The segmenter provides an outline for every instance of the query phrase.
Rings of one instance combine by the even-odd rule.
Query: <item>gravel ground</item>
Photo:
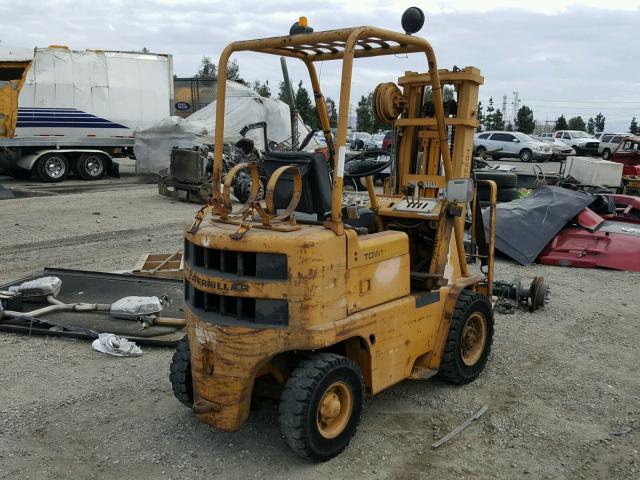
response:
[[[171,350],[147,347],[142,358],[115,358],[93,352],[87,342],[0,333],[0,479],[113,479],[289,478],[293,479],[356,478],[395,479],[419,478],[466,479],[502,478],[621,479],[640,478],[640,377],[637,373],[640,274],[537,266],[524,268],[502,260],[496,266],[498,278],[509,280],[518,274],[527,280],[543,274],[553,292],[547,309],[532,314],[523,311],[510,315],[497,315],[494,345],[487,369],[474,384],[456,388],[437,380],[404,382],[369,400],[358,432],[344,454],[324,464],[312,465],[292,455],[279,437],[276,406],[267,402],[257,403],[247,424],[236,434],[216,432],[194,418],[190,412],[173,398],[168,378]],[[0,211],[0,281],[4,282],[48,266],[105,270],[129,269],[143,252],[172,252],[181,246],[181,224],[191,219],[197,207],[158,197],[154,186],[132,183],[135,179],[127,177],[100,191],[1,201]],[[486,415],[436,451],[430,445],[485,405],[489,406]]]

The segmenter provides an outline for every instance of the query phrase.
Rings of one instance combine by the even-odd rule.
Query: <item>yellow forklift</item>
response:
[[[218,65],[219,78],[225,78],[231,54],[249,51],[301,60],[308,70],[330,158],[314,152],[264,152],[263,163],[269,176],[264,200],[258,201],[258,169],[253,162],[235,166],[222,182],[222,153],[225,113],[225,82],[218,82],[212,196],[186,230],[184,243],[185,315],[188,334],[174,353],[170,376],[175,395],[203,421],[223,431],[237,431],[248,418],[252,396],[265,395],[279,400],[279,421],[283,437],[294,452],[310,461],[325,461],[339,454],[348,444],[359,423],[365,395],[378,393],[406,379],[424,380],[436,375],[456,384],[470,383],[483,371],[489,355],[494,330],[492,301],[495,183],[485,181],[492,193],[491,220],[486,237],[474,186],[470,177],[478,90],[484,79],[476,67],[439,71],[433,49],[425,39],[414,35],[422,26],[425,16],[414,6],[402,15],[403,33],[367,26],[314,33],[302,16],[286,36],[230,43],[222,52]],[[376,117],[392,125],[396,148],[391,157],[391,173],[381,193],[375,190],[372,174],[365,177],[369,206],[342,205],[353,60],[360,58],[407,54],[425,55],[426,73],[407,72],[395,82],[382,83],[375,90],[372,107]],[[335,145],[315,64],[336,59],[342,62],[338,123]],[[233,204],[230,193],[234,175],[245,169],[254,179],[250,197],[243,205]],[[442,85],[452,85],[457,105],[445,115]],[[470,223],[473,251],[465,250],[465,220]],[[472,274],[466,259],[481,259],[480,272]]]

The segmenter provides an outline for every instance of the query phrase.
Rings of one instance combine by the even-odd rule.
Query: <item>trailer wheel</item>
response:
[[[298,455],[308,460],[317,462],[331,459],[344,450],[355,432],[359,423],[364,399],[364,384],[362,374],[358,366],[348,358],[333,354],[321,353],[301,362],[286,383],[279,407],[279,421],[281,432],[290,448]]]
[[[104,155],[97,153],[82,153],[78,158],[75,164],[75,170],[78,176],[84,180],[97,180],[105,177],[107,168],[106,159]]]
[[[39,158],[35,166],[35,171],[38,178],[44,182],[51,183],[62,181],[69,173],[70,168],[68,159],[64,154],[58,153],[48,153]]]
[[[170,380],[174,395],[181,403],[190,408],[193,406],[193,390],[191,366],[191,357],[188,336],[184,336],[178,343],[172,358],[170,369]]]
[[[448,381],[458,384],[466,384],[476,379],[485,367],[490,351],[493,335],[493,314],[491,305],[486,297],[474,292],[463,290],[459,295],[452,318],[449,332],[441,362],[439,376]]]

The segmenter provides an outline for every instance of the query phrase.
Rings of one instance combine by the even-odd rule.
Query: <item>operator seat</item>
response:
[[[300,201],[295,211],[316,216],[317,220],[321,221],[330,216],[332,193],[332,188],[327,159],[321,153],[313,152],[277,152],[273,151],[263,153],[263,166],[268,179],[280,167],[288,165],[297,165],[302,179],[302,193]],[[285,209],[290,201],[293,191],[293,175],[287,171],[280,178],[274,192],[274,205],[276,209]],[[352,219],[347,218],[345,208],[343,208],[343,220],[345,224],[372,230],[375,223],[375,213],[369,209],[358,208],[360,218]]]

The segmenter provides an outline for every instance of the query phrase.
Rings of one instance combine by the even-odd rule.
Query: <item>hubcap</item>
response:
[[[48,176],[51,178],[57,179],[63,177],[66,172],[66,165],[63,159],[59,157],[49,157],[45,163],[45,170]]]
[[[85,165],[86,172],[91,176],[99,176],[102,172],[104,167],[103,162],[101,158],[97,156],[92,156],[87,158]]]
[[[343,382],[335,382],[326,390],[319,404],[317,415],[317,426],[320,433],[324,438],[331,439],[336,437],[343,432],[351,416],[353,405],[353,398],[352,393],[347,384]]]
[[[531,155],[529,152],[523,152],[523,158],[526,162],[527,161],[530,159]]]
[[[487,331],[487,327],[486,320],[483,314],[475,312],[467,319],[462,330],[461,337],[461,354],[463,363],[468,366],[473,366],[479,361],[482,355],[486,341]]]

